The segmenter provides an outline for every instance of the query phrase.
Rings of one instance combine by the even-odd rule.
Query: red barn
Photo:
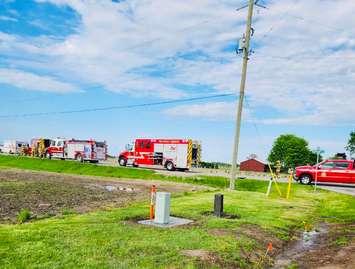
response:
[[[240,171],[247,171],[260,172],[264,172],[266,171],[265,166],[266,168],[266,164],[254,158],[253,158],[246,160],[240,163]]]

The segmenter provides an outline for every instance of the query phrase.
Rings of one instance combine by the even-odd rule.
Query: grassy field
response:
[[[355,223],[355,202],[353,197],[325,191],[314,192],[310,186],[294,185],[292,191],[290,200],[279,198],[274,189],[270,197],[265,196],[267,182],[248,180],[238,180],[239,191],[229,191],[222,189],[226,180],[222,178],[186,179],[156,175],[152,171],[123,168],[100,167],[93,165],[70,162],[52,161],[0,156],[0,166],[68,173],[127,178],[159,179],[174,181],[186,181],[222,188],[218,191],[225,194],[225,212],[236,217],[228,219],[216,218],[210,214],[213,204],[214,192],[182,193],[172,198],[172,215],[193,219],[196,222],[192,225],[171,229],[162,229],[140,226],[135,220],[147,218],[148,208],[147,203],[137,203],[121,208],[115,208],[84,214],[74,214],[58,216],[23,224],[9,225],[0,225],[0,268],[239,268],[251,268],[257,264],[268,243],[272,242],[276,251],[299,230],[319,222]],[[205,251],[203,256],[191,257],[183,253],[187,250]],[[281,189],[285,194],[286,185],[281,183]]]
[[[111,177],[125,179],[163,180],[183,183],[187,183],[210,186],[212,187],[223,188],[229,186],[229,180],[223,177],[209,176],[183,177],[167,176],[157,173],[152,170],[138,168],[124,167],[101,166],[99,165],[87,163],[80,163],[73,161],[50,160],[44,159],[37,159],[26,157],[0,155],[0,167],[4,167],[24,169],[39,171],[55,172],[68,174],[89,175],[94,176]],[[257,182],[237,181],[237,188],[252,190],[264,190],[265,186],[265,182]]]
[[[213,193],[208,192],[175,197],[172,203],[172,215],[195,219],[195,225],[179,228],[162,230],[157,228],[143,227],[134,222],[138,219],[144,219],[147,215],[147,204],[138,204],[123,208],[97,212],[84,215],[72,215],[47,219],[21,225],[0,225],[0,268],[155,268],[177,268],[218,267],[222,268],[249,267],[257,262],[259,256],[265,249],[267,243],[271,240],[276,248],[281,248],[282,240],[288,240],[293,231],[303,228],[303,222],[312,223],[329,219],[333,221],[354,221],[354,204],[350,197],[324,192],[313,195],[311,191],[306,189],[297,191],[296,197],[289,201],[279,198],[274,194],[272,198],[266,198],[264,194],[253,192],[225,192],[225,211],[230,214],[240,215],[240,219],[219,219],[205,213],[212,209]],[[213,257],[204,263],[182,255],[182,251],[191,249],[206,250]],[[326,200],[334,202],[321,202]]]

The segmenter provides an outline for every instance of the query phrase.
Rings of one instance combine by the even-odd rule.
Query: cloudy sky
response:
[[[16,138],[23,140],[42,136],[76,138],[94,138],[108,141],[111,153],[118,153],[126,143],[137,137],[195,138],[202,141],[204,160],[231,161],[236,96],[157,106],[73,114],[59,114],[29,117],[12,117],[13,115],[139,104],[239,92],[241,57],[235,54],[235,47],[245,28],[246,10],[236,11],[247,0],[198,0],[192,1],[170,0],[129,0],[125,1],[91,0],[0,0],[0,140]],[[265,159],[273,141],[280,134],[293,133],[309,140],[311,149],[319,146],[325,150],[327,155],[343,151],[350,131],[355,129],[355,9],[354,0],[267,0],[259,1],[269,9],[256,8],[254,12],[252,46],[253,53],[250,57],[242,128],[240,160],[255,152],[261,159]]]

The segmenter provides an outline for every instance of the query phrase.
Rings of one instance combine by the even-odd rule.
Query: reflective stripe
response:
[[[192,140],[188,140],[188,147],[187,162],[187,166],[190,167],[191,167],[192,163]]]

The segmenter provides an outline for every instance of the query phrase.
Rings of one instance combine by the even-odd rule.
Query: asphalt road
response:
[[[190,171],[183,172],[179,171],[168,171],[164,168],[156,166],[156,167],[149,166],[141,167],[147,169],[152,169],[161,174],[173,176],[190,177],[203,175],[214,176],[220,176],[229,177],[229,171],[226,169],[218,169],[194,168]],[[353,185],[322,183],[318,183],[317,186],[322,189],[350,195],[355,196],[355,184]],[[241,177],[244,178],[249,178],[261,180],[269,180],[271,175],[267,173],[249,172],[242,172]],[[111,159],[101,163],[102,165],[113,166],[118,166],[117,159]],[[283,174],[279,180],[281,182],[287,182],[287,174]]]
[[[328,190],[332,191],[349,195],[355,196],[355,186],[352,186],[340,184],[332,185],[334,184],[318,184],[317,186],[322,189]]]
[[[202,175],[217,176],[223,176],[227,177],[230,175],[224,171],[220,171],[211,169],[204,169],[196,168],[192,171],[188,171],[184,172],[174,171],[170,172],[165,169],[153,169],[157,172],[166,175],[181,176],[185,176],[185,177]],[[318,183],[316,188],[319,188],[340,193],[355,196],[355,185],[344,184],[322,183]],[[255,179],[262,180],[269,180],[271,176],[267,173],[242,173],[242,177]],[[281,182],[287,182],[287,175],[283,175],[279,180]],[[294,184],[299,184],[298,182]]]

